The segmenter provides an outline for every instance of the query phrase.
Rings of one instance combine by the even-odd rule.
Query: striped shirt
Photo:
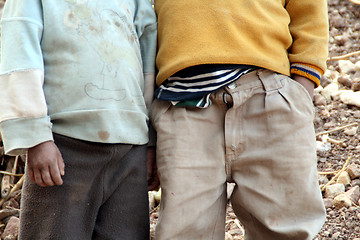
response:
[[[208,107],[211,103],[210,98],[210,94],[228,85],[237,80],[242,76],[258,68],[258,67],[246,65],[233,65],[211,64],[201,65],[193,66],[182,70],[169,77],[155,92],[155,97],[161,100],[170,101],[177,106],[194,106],[202,108]]]

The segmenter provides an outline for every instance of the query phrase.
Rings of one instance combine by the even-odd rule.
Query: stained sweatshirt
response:
[[[148,142],[147,111],[145,99],[151,100],[152,85],[154,78],[157,26],[155,14],[149,0],[65,0],[61,1],[47,0],[12,0],[5,3],[1,26],[0,101],[0,131],[6,153],[11,155],[25,153],[27,149],[45,141],[53,140],[53,133],[87,141],[106,143],[144,144]]]
[[[326,68],[326,61],[328,53],[328,23],[327,0],[229,0],[225,1],[213,0],[206,1],[200,0],[155,0],[155,9],[158,19],[158,52],[156,62],[159,72],[156,80],[158,87],[171,76],[180,71],[189,67],[206,64],[222,64],[227,65],[232,64],[249,65],[267,69],[286,75],[297,74],[308,78],[318,85],[320,84],[320,78]]]

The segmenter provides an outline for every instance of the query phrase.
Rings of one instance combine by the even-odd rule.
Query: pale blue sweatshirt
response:
[[[6,153],[12,155],[25,153],[27,149],[45,141],[53,140],[53,133],[88,141],[106,143],[144,144],[148,143],[147,111],[145,99],[149,102],[152,97],[155,64],[156,40],[156,17],[149,0],[11,0],[6,2],[1,23],[1,37],[0,90],[0,131]]]

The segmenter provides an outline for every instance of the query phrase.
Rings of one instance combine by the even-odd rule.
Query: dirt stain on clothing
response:
[[[109,132],[105,131],[99,131],[98,134],[99,138],[104,141],[108,140],[110,135]]]

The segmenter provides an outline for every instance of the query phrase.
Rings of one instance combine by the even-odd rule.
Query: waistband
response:
[[[251,72],[239,78],[239,79],[224,88],[230,92],[234,89],[237,88],[243,89],[246,88],[250,88],[262,85],[266,85],[263,87],[267,90],[276,89],[280,88],[279,81],[275,81],[280,79],[282,75],[270,70],[264,69],[260,69]]]
[[[251,72],[239,78],[239,79],[213,94],[212,99],[215,100],[220,98],[223,103],[230,107],[233,105],[232,93],[251,88],[262,87],[267,91],[269,91],[281,88],[281,84],[280,79],[285,77],[281,74],[279,74],[267,69],[260,69]]]

